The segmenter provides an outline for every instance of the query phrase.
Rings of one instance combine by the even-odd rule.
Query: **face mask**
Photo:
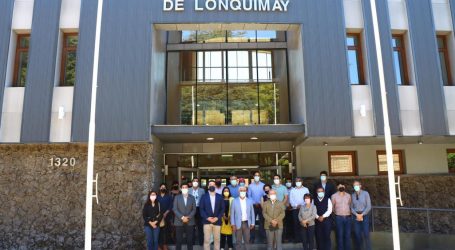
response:
[[[344,192],[345,191],[345,187],[341,187],[337,190],[340,192]]]
[[[274,183],[275,185],[279,185],[280,184],[280,180],[278,179],[274,179]]]
[[[167,192],[166,191],[166,189],[164,188],[159,190],[163,193]]]
[[[237,180],[231,180],[230,182],[232,186],[236,186],[237,184]]]
[[[185,189],[180,190],[183,192],[181,193],[185,195],[188,194],[188,189],[185,188]]]
[[[326,181],[327,180],[327,176],[322,176],[320,177],[321,181]]]
[[[198,187],[198,182],[194,182],[192,183],[193,187]]]
[[[360,191],[360,186],[356,185],[355,184],[354,189],[357,193],[358,192]]]
[[[270,195],[270,199],[274,201],[276,200],[276,195]]]
[[[296,182],[296,186],[299,187],[303,186],[302,185],[302,182]]]
[[[218,187],[222,186],[221,185],[221,181],[217,181],[216,183],[215,181],[215,185]]]
[[[208,190],[211,192],[215,192],[215,186],[209,186]]]
[[[318,197],[321,198],[323,198],[325,194],[324,192],[320,192],[319,194],[318,192]]]
[[[239,184],[240,187],[244,187],[245,186],[245,182],[244,184],[243,182]]]
[[[311,202],[311,199],[305,199],[305,203],[308,204],[312,203]]]
[[[254,176],[254,178],[255,182],[259,182],[260,181],[260,177],[258,176]]]
[[[286,183],[286,187],[290,188],[291,186],[292,188],[292,183]]]
[[[224,192],[224,196],[227,197],[229,197],[230,193],[228,192]]]
[[[153,203],[156,199],[156,195],[151,195],[150,198],[150,199]]]
[[[240,192],[240,196],[241,198],[245,198],[246,196],[246,192]]]
[[[269,190],[268,190],[264,192],[266,193],[264,194],[269,194]]]

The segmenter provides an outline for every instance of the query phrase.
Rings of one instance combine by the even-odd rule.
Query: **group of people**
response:
[[[262,182],[260,172],[256,172],[253,177],[253,181],[246,187],[244,179],[230,176],[230,185],[223,187],[220,179],[210,180],[205,190],[201,187],[198,178],[193,179],[191,183],[173,185],[172,191],[168,194],[166,184],[160,185],[160,192],[151,191],[143,210],[144,225],[147,244],[147,249],[159,249],[166,250],[171,236],[175,234],[176,249],[180,250],[186,234],[185,242],[188,250],[192,250],[195,243],[203,246],[204,250],[209,250],[213,242],[214,250],[225,249],[233,249],[235,244],[235,250],[249,249],[251,243],[266,240],[267,249],[282,249],[283,233],[293,235],[294,240],[302,243],[304,250],[311,250],[315,248],[314,239],[318,250],[331,250],[331,230],[336,229],[337,249],[351,249],[351,228],[353,228],[356,249],[372,249],[369,237],[369,214],[371,210],[371,200],[368,192],[362,189],[361,183],[357,180],[353,182],[354,193],[348,194],[345,184],[340,182],[336,186],[328,180],[328,173],[322,170],[319,180],[313,185],[312,192],[304,186],[302,178],[296,178],[294,188],[291,182],[281,183],[281,176],[275,175],[273,179],[273,184],[269,185]]]

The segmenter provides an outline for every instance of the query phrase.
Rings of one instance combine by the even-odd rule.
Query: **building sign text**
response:
[[[241,11],[266,12],[287,12],[290,0],[194,0],[194,11]],[[163,0],[163,11],[167,12],[174,11],[185,11],[185,0]]]

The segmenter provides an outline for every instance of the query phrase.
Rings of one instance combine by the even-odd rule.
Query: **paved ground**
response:
[[[401,250],[451,250],[455,249],[455,235],[439,235],[417,234],[405,234],[400,234]],[[392,238],[392,233],[376,232],[371,234],[372,244],[372,250],[389,250],[393,249]],[[285,244],[283,249],[290,250],[299,250],[303,247],[299,244]],[[250,249],[255,250],[261,250],[266,249],[266,245],[256,244]],[[334,238],[333,239],[334,235],[332,234],[333,249],[336,249]],[[198,250],[203,248],[198,247],[194,247],[194,250]],[[174,247],[170,247],[170,249],[175,249]],[[186,250],[186,247],[182,248]]]

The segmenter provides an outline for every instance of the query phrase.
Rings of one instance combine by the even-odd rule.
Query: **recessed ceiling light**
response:
[[[324,147],[325,146],[328,146],[328,143],[327,142],[323,142]]]
[[[212,141],[216,138],[208,137],[210,138],[206,138],[207,141]]]
[[[256,137],[252,137],[249,139],[254,140],[258,140],[258,138]]]

